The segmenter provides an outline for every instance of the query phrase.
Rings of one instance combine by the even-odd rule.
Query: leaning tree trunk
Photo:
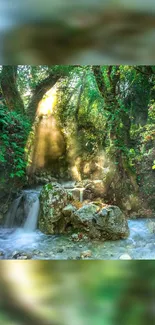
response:
[[[24,113],[24,104],[17,87],[17,82],[16,84],[17,76],[17,67],[19,66],[8,65],[4,65],[2,69],[1,78],[1,87],[2,91],[7,107],[11,110],[19,112]]]
[[[52,88],[61,77],[61,75],[57,74],[56,75],[52,74],[49,75],[49,76],[38,84],[35,89],[29,104],[28,107],[27,112],[29,117],[33,120],[35,116],[39,103],[42,99],[45,93]]]

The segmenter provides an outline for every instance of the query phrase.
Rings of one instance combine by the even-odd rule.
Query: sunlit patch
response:
[[[38,106],[36,115],[39,116],[50,116],[53,112],[54,107],[56,104],[56,93],[57,89],[55,85],[53,88],[46,92],[46,93],[43,98],[40,102]]]
[[[40,102],[37,109],[36,116],[34,123],[34,132],[32,142],[29,137],[27,144],[31,143],[29,147],[29,165],[31,166],[28,168],[34,172],[38,168],[45,168],[53,162],[63,155],[65,147],[64,139],[60,128],[55,117],[54,112],[55,107],[56,109],[57,99],[56,94],[57,88],[55,86],[46,93],[43,98]],[[29,136],[32,137],[32,134]]]
[[[81,176],[79,170],[78,172],[78,167],[77,166],[73,166],[71,169],[73,179],[79,181],[81,181]]]
[[[86,174],[90,172],[90,163],[86,163],[83,168],[83,172]]]

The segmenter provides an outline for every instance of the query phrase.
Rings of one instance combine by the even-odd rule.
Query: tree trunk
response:
[[[2,69],[1,78],[1,87],[2,91],[7,107],[11,110],[16,111],[20,113],[24,113],[24,104],[17,87],[16,78],[17,80],[17,66],[9,65],[4,65]]]
[[[50,75],[42,81],[36,86],[29,104],[28,107],[27,112],[30,118],[34,119],[37,109],[39,103],[43,97],[45,93],[49,90],[61,79],[67,78],[69,74],[69,70],[67,71],[63,71],[59,73],[50,73]]]
[[[50,74],[49,76],[37,85],[35,89],[29,104],[28,107],[27,112],[29,117],[33,120],[35,116],[39,102],[41,101],[45,93],[53,87],[60,78],[61,77],[60,75],[56,75]]]
[[[130,146],[130,130],[131,124],[129,116],[120,106],[120,105],[117,99],[117,88],[119,84],[120,78],[119,66],[116,66],[116,71],[112,75],[112,66],[108,66],[107,69],[107,74],[109,81],[110,86],[109,86],[105,83],[102,71],[100,66],[92,66],[92,68],[98,88],[102,97],[103,97],[105,105],[104,104],[104,109],[109,112],[109,120],[108,118],[109,126],[109,137],[112,144],[112,142],[116,143],[118,140],[118,144],[122,142],[125,146]],[[122,127],[120,131],[120,123],[122,123]]]
[[[104,100],[104,109],[109,112],[108,124],[110,145],[112,148],[112,154],[114,158],[118,165],[118,170],[123,180],[126,174],[130,180],[133,187],[137,193],[138,189],[136,178],[129,165],[127,156],[124,151],[125,148],[130,148],[131,143],[130,136],[130,131],[131,123],[129,115],[125,111],[121,106],[118,100],[119,90],[120,77],[119,66],[116,66],[115,71],[112,71],[112,66],[107,66],[107,77],[109,82],[105,82],[103,74],[100,66],[92,66],[92,68],[98,88],[100,93]]]

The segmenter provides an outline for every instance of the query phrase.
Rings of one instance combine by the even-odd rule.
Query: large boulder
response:
[[[62,210],[67,206],[72,198],[70,194],[67,190],[63,188],[60,184],[56,183],[50,183],[46,185],[45,185],[42,190],[40,196],[40,205],[39,224],[39,228],[43,233],[50,234],[55,234],[64,233],[66,229],[67,224],[70,222],[70,214],[65,211],[63,215]]]
[[[88,237],[96,239],[110,240],[114,240],[126,238],[129,234],[129,230],[127,221],[125,216],[119,208],[120,207],[108,205],[101,209],[96,205],[91,203],[86,205],[76,211],[72,215],[72,223],[78,231],[86,232]]]
[[[101,202],[94,202],[86,204],[79,208],[77,208],[72,196],[67,192],[69,191],[57,183],[51,183],[44,186],[41,192],[40,199],[40,205],[39,228],[43,233],[50,234],[58,234],[70,232],[75,232],[84,234],[88,237],[93,239],[110,240],[115,240],[125,238],[129,235],[129,230],[127,221],[124,214],[122,212],[117,206],[107,205],[101,204]]]

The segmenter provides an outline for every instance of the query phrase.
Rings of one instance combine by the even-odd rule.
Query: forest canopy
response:
[[[139,192],[150,201],[149,207],[154,208],[153,198],[154,190],[153,184],[155,165],[154,143],[155,139],[155,66],[127,66],[121,65],[99,66],[61,65],[49,66],[45,65],[31,66],[27,65],[11,66],[6,65],[1,67],[0,81],[1,85],[0,114],[0,127],[1,131],[0,140],[0,156],[1,182],[6,184],[6,180],[13,180],[13,184],[20,187],[27,182],[28,177],[34,175],[37,171],[51,168],[59,177],[70,178],[80,180],[91,177],[93,179],[104,178],[103,173],[107,167],[110,171],[106,180],[106,198],[112,202],[122,201],[122,193],[127,192],[128,196]],[[49,118],[43,122],[45,116]]]

